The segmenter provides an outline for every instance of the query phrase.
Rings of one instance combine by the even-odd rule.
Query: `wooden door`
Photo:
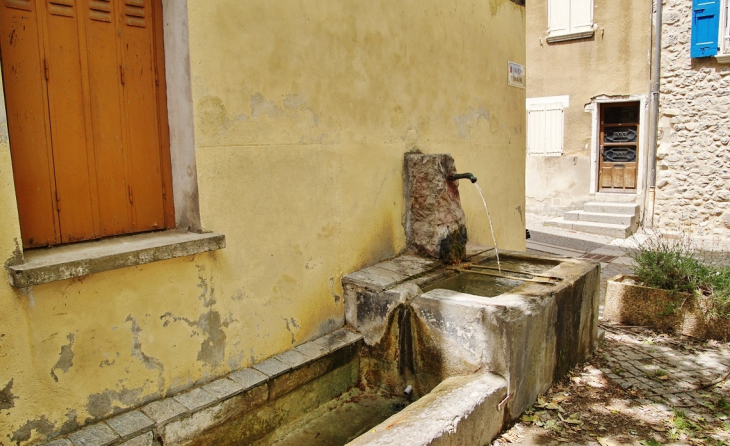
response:
[[[632,192],[636,190],[638,166],[639,116],[640,109],[638,102],[632,103],[601,104],[601,117],[599,159],[599,192]]]
[[[174,226],[174,211],[172,207],[171,182],[161,31],[161,0],[2,0],[0,23],[0,47],[7,104],[11,151],[24,247],[46,246],[121,234],[166,228]]]

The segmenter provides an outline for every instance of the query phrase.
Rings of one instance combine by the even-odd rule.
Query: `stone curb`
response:
[[[177,395],[152,402],[142,407],[116,416],[110,419],[87,426],[62,438],[58,438],[43,445],[48,446],[138,446],[156,444],[154,440],[162,428],[171,423],[196,414],[213,406],[219,405],[233,397],[265,385],[273,384],[277,378],[302,369],[326,356],[362,342],[362,335],[354,333],[346,328],[342,328],[333,332],[270,358],[251,367],[233,372],[224,377]],[[305,374],[304,380],[310,380],[314,377]]]

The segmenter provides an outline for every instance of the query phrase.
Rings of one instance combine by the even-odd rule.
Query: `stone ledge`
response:
[[[595,31],[593,30],[588,31],[573,33],[564,34],[548,36],[546,39],[547,43],[555,43],[572,40],[576,40],[590,38],[594,37]]]
[[[168,231],[147,233],[116,237],[102,240],[28,251],[24,253],[25,261],[21,264],[7,267],[11,286],[21,288],[53,282],[126,267],[139,265],[221,249],[225,247],[225,235],[213,233],[200,234],[172,230]]]

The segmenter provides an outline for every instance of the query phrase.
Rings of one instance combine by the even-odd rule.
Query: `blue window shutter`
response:
[[[717,54],[719,45],[718,41],[720,18],[720,0],[693,0],[691,48],[691,57],[696,58],[709,57]]]

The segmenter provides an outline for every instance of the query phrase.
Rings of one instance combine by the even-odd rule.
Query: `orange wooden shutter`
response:
[[[14,179],[24,247],[42,246],[61,242],[55,206],[55,187],[50,130],[45,82],[45,64],[37,18],[38,11],[33,0],[3,0],[0,21],[0,49],[2,53],[4,90],[7,104],[20,106],[7,106],[7,114]]]
[[[161,33],[161,0],[0,0],[4,2],[0,24],[3,36],[0,40],[5,78],[12,154],[24,246],[33,247],[170,227],[174,225],[164,83],[158,76],[164,74]]]
[[[122,45],[117,34],[117,24],[113,19],[113,6],[109,0],[90,0],[88,11],[89,17],[86,23],[87,35],[87,49],[89,68],[89,84],[91,104],[91,112],[97,175],[98,179],[99,209],[102,236],[127,233],[133,231],[131,208],[129,197],[128,168],[124,150],[126,139],[124,116],[122,107],[123,97],[121,50]]]
[[[88,147],[86,106],[88,100],[85,96],[80,44],[77,0],[49,0],[46,5],[48,9],[44,12],[47,30],[45,38],[47,42],[49,73],[47,85],[49,99],[55,174],[59,200],[59,216],[62,242],[73,242],[97,237],[98,215],[95,211],[96,189],[93,167],[93,151]]]
[[[123,8],[123,67],[125,76],[124,91],[124,103],[127,113],[129,134],[128,157],[131,166],[130,181],[135,230],[140,231],[163,228],[165,224],[161,166],[157,96],[155,77],[155,64],[154,31],[150,4],[149,0],[126,0],[119,6]]]

